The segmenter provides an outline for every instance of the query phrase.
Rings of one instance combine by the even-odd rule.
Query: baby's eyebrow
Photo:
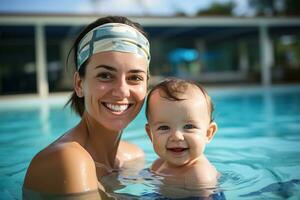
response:
[[[155,126],[162,125],[166,125],[166,122],[158,121],[156,122],[154,122],[153,125]]]
[[[186,120],[185,123],[201,123],[196,120],[192,119],[190,119],[192,120]]]

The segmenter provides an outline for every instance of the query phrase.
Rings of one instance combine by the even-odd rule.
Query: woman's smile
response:
[[[102,105],[104,105],[104,107],[116,114],[121,114],[128,110],[133,104],[131,103],[125,103],[121,104],[111,103],[102,102]]]

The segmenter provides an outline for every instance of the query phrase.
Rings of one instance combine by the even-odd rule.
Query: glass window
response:
[[[34,26],[0,26],[0,95],[12,94],[27,93],[36,93],[37,88],[36,85],[35,53],[34,34]]]
[[[47,26],[45,30],[46,34],[47,61],[47,71],[49,86],[49,92],[67,91],[72,89],[72,77],[73,79],[72,73],[74,62],[73,64],[73,59],[70,55],[68,66],[66,69],[66,64],[67,57],[71,48],[73,44],[74,39],[80,31],[81,27],[77,26]]]

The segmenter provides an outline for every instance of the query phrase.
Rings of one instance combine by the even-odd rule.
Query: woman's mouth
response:
[[[108,109],[113,112],[115,112],[120,113],[125,111],[129,109],[133,104],[118,104],[106,103],[102,103],[102,105],[103,105]]]

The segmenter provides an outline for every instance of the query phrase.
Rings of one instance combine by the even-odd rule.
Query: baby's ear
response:
[[[212,139],[217,131],[218,128],[216,123],[215,122],[211,122],[208,128],[206,136],[207,139],[207,143],[209,143]]]
[[[147,134],[151,141],[152,143],[152,136],[149,124],[148,123],[145,125],[145,129],[147,133]]]

